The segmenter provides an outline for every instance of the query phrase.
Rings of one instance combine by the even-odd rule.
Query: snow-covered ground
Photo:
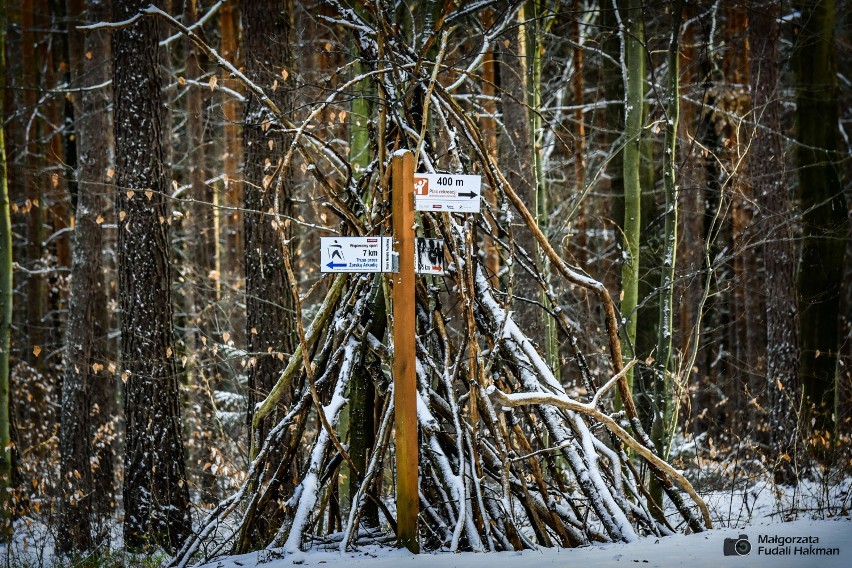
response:
[[[374,545],[362,546],[356,551],[345,553],[316,549],[286,555],[277,551],[264,551],[219,559],[206,564],[204,568],[292,568],[296,566],[363,568],[489,568],[585,567],[672,566],[726,568],[812,567],[827,568],[852,568],[852,477],[838,481],[804,481],[794,488],[777,486],[762,480],[733,490],[701,492],[710,509],[716,529],[704,533],[687,535],[679,534],[662,538],[648,537],[629,544],[601,544],[578,549],[544,549],[536,551],[489,553],[439,553],[414,555],[402,550]],[[44,526],[33,525],[29,531],[20,526],[11,550],[0,544],[0,565],[35,567],[58,567],[63,565],[61,560],[52,557],[52,538]],[[752,551],[746,556],[724,555],[725,539],[739,540],[740,535],[747,535]],[[803,542],[783,542],[784,537],[797,538]],[[830,554],[803,554],[817,549]],[[132,559],[126,566],[136,566]]]
[[[606,568],[635,566],[683,566],[691,568],[760,568],[791,567],[852,568],[852,479],[848,478],[838,483],[804,481],[796,487],[780,487],[764,481],[751,484],[745,488],[702,493],[717,528],[700,534],[645,538],[631,544],[603,544],[577,549],[544,549],[536,551],[489,553],[439,553],[414,555],[402,550],[376,546],[361,546],[357,552],[342,553],[316,549],[293,554],[267,551],[226,558],[206,564],[204,568],[241,568],[245,567],[282,568],[301,566],[360,568],[494,568],[583,567]],[[746,535],[751,546],[750,554],[742,556],[724,554],[726,539],[739,540],[740,535]],[[805,554],[820,551],[826,554]]]
[[[798,567],[847,568],[852,566],[852,521],[847,517],[843,519],[821,520],[801,520],[790,522],[758,523],[740,528],[718,529],[699,534],[677,535],[661,538],[645,538],[630,544],[607,544],[575,549],[545,549],[538,551],[498,553],[443,553],[414,555],[404,551],[371,546],[349,553],[310,551],[287,555],[264,552],[232,557],[207,564],[204,568],[237,568],[261,566],[265,568],[292,568],[298,566],[365,568],[508,568],[568,567],[623,568],[636,565],[666,567],[670,566],[736,568],[740,567],[755,568]],[[818,544],[789,544],[789,555],[771,555],[762,553],[780,545],[758,542],[761,538],[776,537],[816,537]],[[738,539],[741,534],[746,534],[753,548],[748,556],[724,556],[724,543],[726,538]],[[810,550],[814,548],[839,549],[837,555],[825,556],[793,554],[796,547]]]

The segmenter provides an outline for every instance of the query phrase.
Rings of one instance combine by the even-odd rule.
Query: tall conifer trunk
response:
[[[767,445],[780,458],[774,463],[776,481],[789,483],[795,480],[793,440],[796,425],[793,419],[799,385],[798,324],[795,281],[796,263],[796,249],[793,222],[793,206],[789,194],[782,134],[782,113],[779,76],[781,65],[779,57],[780,16],[781,0],[770,0],[757,4],[749,13],[749,41],[751,45],[751,76],[752,110],[756,126],[749,156],[749,171],[754,195],[761,212],[760,231],[764,238],[763,259],[765,270],[764,290],[766,311],[765,321],[767,338],[766,371],[756,392],[761,394],[769,414],[760,421],[762,426],[756,438]]]
[[[110,37],[107,32],[84,32],[74,28],[87,20],[102,21],[110,18],[110,4],[106,2],[70,0],[68,4],[71,81],[80,90],[74,97],[77,158],[77,202],[73,240],[73,254],[63,379],[60,441],[61,517],[56,543],[60,552],[83,553],[100,545],[106,523],[98,526],[98,519],[110,513],[113,490],[113,451],[110,439],[115,403],[114,371],[110,371],[107,353],[107,293],[102,271],[103,223],[107,208],[109,156],[112,148],[111,95],[111,88],[87,89],[108,82],[111,72],[109,64]],[[103,54],[103,58],[84,57],[86,52]]]
[[[180,404],[173,341],[169,228],[171,214],[168,207],[169,176],[165,164],[167,126],[164,115],[157,20],[144,17],[129,27],[113,31],[113,84],[115,96],[116,208],[118,218],[119,300],[121,311],[121,377],[126,382],[125,413],[124,539],[129,549],[141,549],[157,545],[173,552],[190,529],[188,488],[186,482],[180,419]],[[117,2],[113,5],[113,17],[117,22],[136,14],[148,2],[137,0]]]
[[[845,198],[839,162],[838,107],[834,38],[835,0],[806,0],[794,3],[801,13],[794,53],[796,75],[798,188],[803,225],[803,238],[797,278],[800,322],[800,374],[807,405],[813,405],[816,431],[832,431],[834,426],[837,360],[839,337],[840,293],[842,283],[846,240],[849,236],[848,206]]]
[[[273,120],[258,97],[250,93],[245,104],[243,149],[244,163],[244,226],[246,293],[246,336],[251,359],[248,382],[249,394],[249,425],[255,404],[264,399],[278,379],[287,358],[294,351],[294,303],[285,269],[281,233],[286,228],[275,225],[275,210],[285,219],[292,216],[292,172],[280,170],[290,139]],[[269,93],[283,113],[288,114],[293,110],[293,86],[296,79],[291,50],[291,17],[289,1],[244,0],[241,5],[246,76]],[[284,463],[274,478],[281,495],[288,495],[292,489],[296,475],[295,464]],[[257,519],[260,539],[264,540],[273,535],[268,533],[282,511],[276,506],[276,510]],[[264,432],[253,432],[256,441],[262,441]],[[297,249],[287,240],[290,252]]]

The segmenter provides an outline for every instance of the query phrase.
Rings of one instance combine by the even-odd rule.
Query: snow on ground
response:
[[[232,557],[206,564],[204,568],[238,568],[259,566],[265,568],[292,568],[296,566],[363,568],[507,568],[569,567],[626,568],[631,566],[666,567],[670,566],[734,568],[777,568],[792,567],[847,568],[852,566],[852,519],[846,518],[833,520],[803,520],[752,525],[741,528],[718,529],[694,535],[676,535],[663,538],[643,538],[631,544],[605,544],[576,549],[544,549],[536,551],[489,553],[444,553],[415,555],[400,550],[370,546],[348,553],[312,551],[283,555],[268,551]],[[753,548],[748,556],[724,556],[725,538],[738,539],[741,534],[746,534]],[[816,537],[818,543],[781,545],[758,542],[762,538],[776,537]],[[830,556],[804,555],[797,549],[828,549],[839,554]],[[788,555],[768,555],[764,551],[787,547]]]
[[[565,568],[569,567],[624,568],[631,566],[710,568],[842,568],[852,567],[852,517],[848,512],[852,506],[852,477],[837,482],[803,480],[797,487],[777,486],[767,481],[759,481],[740,488],[707,492],[701,492],[710,509],[716,529],[698,534],[643,538],[631,544],[603,544],[577,549],[543,549],[535,551],[488,553],[441,553],[414,555],[406,551],[377,546],[361,546],[358,551],[344,554],[335,551],[313,550],[286,555],[273,550],[226,558],[206,564],[203,568],[292,568],[296,566],[314,566],[320,568],[487,568]],[[747,535],[752,551],[746,556],[724,555],[725,539],[739,540],[740,535]],[[778,543],[774,537],[802,537],[802,542]],[[807,554],[813,549],[825,549],[831,555]]]
[[[852,564],[852,477],[838,480],[826,477],[818,481],[804,480],[796,487],[777,486],[769,481],[760,480],[714,491],[700,491],[710,510],[715,529],[706,533],[642,538],[632,544],[600,544],[578,549],[544,549],[537,551],[486,553],[441,553],[413,555],[405,551],[376,545],[362,546],[355,552],[342,553],[316,549],[286,555],[278,551],[263,551],[220,559],[204,564],[204,568],[291,568],[298,566],[361,568],[556,568],[581,567],[606,568],[640,566],[685,566],[689,568],[780,568],[789,567],[850,568]],[[12,547],[0,544],[0,566],[60,568],[67,564],[53,556],[52,530],[40,523],[19,521]],[[738,540],[740,535],[747,535],[752,551],[745,557],[724,555],[725,539]],[[770,543],[773,537],[810,537],[810,543]],[[805,555],[811,548],[837,552],[833,555]],[[114,525],[114,545],[120,548],[120,525]],[[142,564],[130,558],[124,565],[135,567]],[[150,558],[145,565],[155,566],[158,562]]]

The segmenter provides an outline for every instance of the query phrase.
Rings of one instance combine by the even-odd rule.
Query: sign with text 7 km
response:
[[[393,250],[392,237],[321,237],[320,241],[321,251],[321,272],[327,273],[344,272],[378,273],[383,272],[392,272],[393,260]]]
[[[481,175],[460,175],[415,173],[414,177],[415,211],[480,213]]]

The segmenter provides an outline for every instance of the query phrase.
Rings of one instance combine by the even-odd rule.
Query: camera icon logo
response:
[[[723,552],[725,556],[744,556],[750,554],[752,546],[748,539],[748,536],[744,534],[740,534],[738,538],[728,538],[724,539]]]

